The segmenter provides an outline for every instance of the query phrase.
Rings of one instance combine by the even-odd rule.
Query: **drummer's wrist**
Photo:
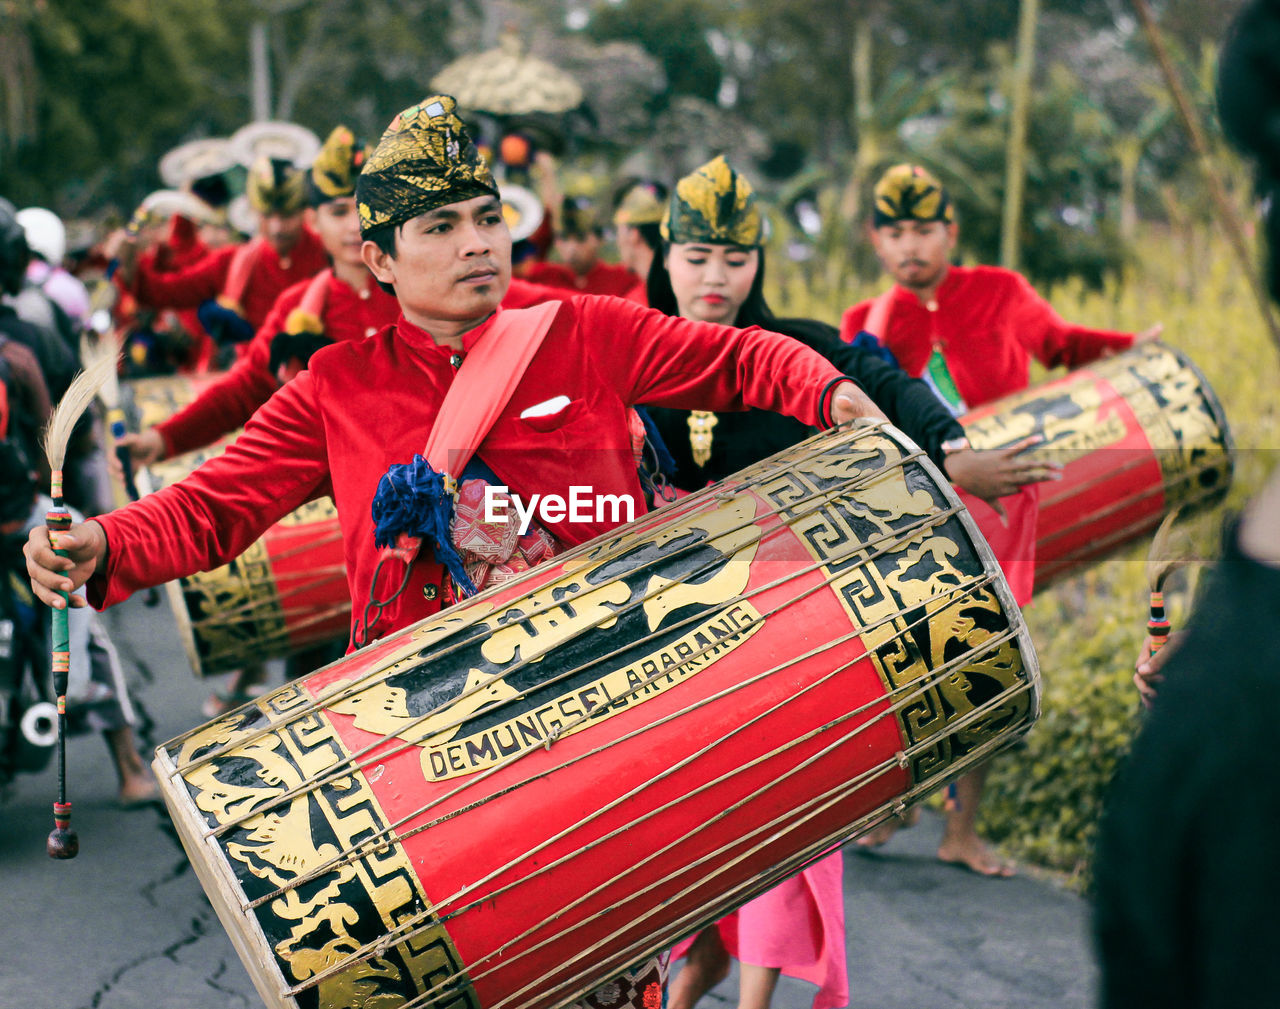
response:
[[[92,538],[96,560],[95,564],[94,575],[105,575],[108,567],[109,543],[105,528],[95,519],[89,519],[83,525],[85,539]]]
[[[849,383],[859,391],[863,391],[861,385],[854,379],[845,375],[839,375],[826,382],[820,393],[817,412],[820,429],[827,429],[838,425],[833,413],[836,394],[844,383]]]

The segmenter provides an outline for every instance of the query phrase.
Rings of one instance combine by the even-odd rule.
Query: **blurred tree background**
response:
[[[580,173],[638,172],[669,181],[716,153],[728,152],[776,202],[798,257],[821,254],[825,270],[875,275],[875,263],[849,246],[871,178],[888,163],[915,158],[931,164],[952,188],[962,216],[965,257],[997,262],[1019,0],[971,0],[959,6],[924,0],[812,0],[784,5],[762,0],[374,0],[359,5],[324,0],[1,0],[0,14],[0,191],[20,205],[40,203],[69,216],[128,210],[158,183],[154,168],[161,154],[184,140],[225,134],[261,114],[302,123],[323,136],[339,119],[375,139],[392,113],[424,94],[432,77],[456,56],[493,47],[503,29],[514,29],[531,52],[576,74],[588,95],[584,113],[565,121],[567,158]],[[1021,266],[1041,285],[1077,278],[1094,288],[1123,270],[1138,220],[1181,225],[1205,219],[1209,211],[1183,137],[1127,0],[1044,0],[1039,17],[1027,152]],[[1213,57],[1220,32],[1240,1],[1163,0],[1158,13],[1186,82],[1207,111]],[[255,95],[252,51],[266,73]]]

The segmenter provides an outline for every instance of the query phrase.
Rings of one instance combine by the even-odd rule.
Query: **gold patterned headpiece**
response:
[[[435,94],[406,109],[393,118],[355,185],[362,235],[385,225],[397,225],[439,207],[485,195],[498,196],[498,190],[487,164],[457,114],[455,98]]]
[[[900,164],[889,169],[881,176],[874,189],[873,226],[878,228],[902,220],[954,222],[952,206],[945,190],[937,178],[920,165]]]
[[[661,234],[665,240],[678,243],[699,242],[753,247],[762,244],[764,236],[764,222],[751,184],[731,168],[723,156],[718,156],[677,182],[661,225]]]
[[[640,182],[630,188],[618,207],[614,218],[615,224],[636,227],[648,224],[659,224],[664,216],[664,207],[652,183]]]
[[[306,192],[303,172],[289,161],[264,156],[255,161],[249,171],[245,186],[245,193],[253,209],[264,214],[293,214],[303,209],[306,202]]]
[[[338,126],[331,132],[318,153],[307,175],[308,201],[314,206],[336,199],[353,196],[357,178],[371,154],[370,147],[357,141],[351,130],[344,126]]]

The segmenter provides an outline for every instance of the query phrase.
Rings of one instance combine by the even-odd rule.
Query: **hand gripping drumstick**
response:
[[[45,434],[44,447],[51,471],[51,495],[54,507],[45,515],[52,547],[61,556],[68,555],[57,547],[57,534],[70,529],[72,517],[63,500],[63,467],[68,442],[75,424],[110,374],[114,374],[117,364],[115,355],[104,355],[77,375],[54,411]],[[47,838],[47,854],[56,859],[73,859],[79,851],[78,837],[70,827],[71,803],[67,800],[65,750],[66,722],[66,695],[70,664],[68,620],[69,597],[62,591],[64,606],[52,611],[51,663],[58,710],[57,750],[58,754],[58,798],[54,805],[55,828]]]

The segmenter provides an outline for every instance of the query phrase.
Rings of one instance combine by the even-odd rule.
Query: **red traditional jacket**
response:
[[[191,267],[212,252],[199,236],[197,226],[190,219],[176,214],[170,221],[169,234],[165,240],[141,253],[139,257],[139,271],[145,271],[151,274],[172,273]],[[207,371],[215,355],[216,345],[204,329],[193,307],[174,312],[182,326],[194,341],[179,370],[183,372],[203,373]],[[136,298],[121,284],[117,284],[128,297],[120,302],[136,303]]]
[[[1032,355],[1048,367],[1085,365],[1109,352],[1128,349],[1134,341],[1133,334],[1086,328],[1065,322],[1019,273],[996,267],[952,267],[937,290],[932,309],[922,304],[915,294],[898,285],[894,287],[886,333],[876,335],[911,376],[920,377],[935,346],[940,349],[963,400],[970,408],[1023,389],[1029,384],[1029,363]],[[850,343],[864,326],[874,298],[852,307],[843,314],[841,338]]]
[[[261,243],[239,303],[244,317],[256,330],[261,327],[278,297],[289,287],[313,276],[329,265],[329,259],[317,235],[309,229],[305,229],[288,257],[280,258],[262,238],[251,239],[251,243]],[[132,291],[140,302],[159,308],[193,308],[224,293],[232,261],[241,246],[229,246],[215,250],[189,267],[171,272],[158,272],[140,260]]]
[[[996,267],[950,267],[930,306],[923,305],[915,294],[895,284],[885,334],[875,334],[894,354],[905,371],[916,378],[922,374],[936,345],[941,351],[961,397],[970,408],[1025,389],[1029,383],[1029,363],[1032,355],[1048,367],[1084,365],[1110,351],[1127,349],[1134,341],[1134,335],[1067,324],[1019,273]],[[960,495],[993,549],[1019,606],[1030,601],[1034,580],[1036,524],[1040,485],[1028,484],[1002,500],[1006,515],[1003,519],[990,506],[961,490]],[[864,327],[874,298],[848,309],[842,318],[841,337],[850,343]]]
[[[169,457],[198,449],[243,426],[255,411],[281,387],[270,367],[271,345],[275,335],[284,330],[289,314],[301,304],[314,278],[296,284],[281,295],[245,352],[227,372],[202,392],[196,400],[157,426]],[[335,343],[366,338],[395,322],[399,315],[399,303],[369,275],[365,287],[358,292],[326,270],[327,282],[322,320],[326,336]],[[568,297],[566,291],[514,280],[502,305],[517,308]]]
[[[548,286],[568,289],[580,293],[626,297],[638,283],[636,275],[620,265],[597,262],[585,276],[579,277],[566,265],[560,263],[538,262],[531,265],[525,274],[527,280]]]
[[[140,588],[219,566],[242,553],[271,525],[308,500],[331,494],[339,512],[354,619],[362,614],[378,559],[370,504],[387,467],[421,453],[454,374],[453,351],[401,317],[396,324],[368,339],[327,346],[314,355],[309,366],[258,410],[233,446],[182,481],[99,519],[110,543],[106,571],[90,580],[87,593],[94,606],[112,605]],[[809,425],[826,425],[828,418],[819,416],[821,391],[840,375],[828,361],[795,340],[756,329],[739,330],[672,317],[613,298],[575,298],[562,304],[541,348],[477,453],[500,480],[527,503],[535,493],[571,497],[574,487],[587,487],[591,495],[623,495],[639,516],[645,507],[632,453],[627,408],[639,403],[723,411],[757,407],[789,414]],[[414,565],[408,585],[372,631],[377,637],[438,611],[442,569],[428,548]],[[621,522],[608,508],[584,521],[546,521],[544,526],[564,544],[579,544]],[[569,404],[553,415],[522,418],[521,414],[562,395]],[[488,329],[491,319],[462,338],[468,348]]]

